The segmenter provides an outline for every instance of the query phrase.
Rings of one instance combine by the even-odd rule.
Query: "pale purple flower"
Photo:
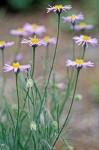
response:
[[[20,71],[27,71],[27,69],[29,69],[31,67],[30,64],[26,65],[21,65],[17,62],[15,63],[11,64],[13,65],[5,64],[3,70],[4,68],[4,72],[14,71],[12,72],[17,73]]]
[[[93,27],[93,25],[84,23],[79,23],[81,24],[75,25],[75,30],[80,31],[78,30],[88,29],[92,29]]]
[[[45,36],[42,41],[44,41],[47,45],[50,44],[56,44],[56,38],[52,37],[54,38],[50,38],[49,36]]]
[[[11,42],[0,41],[0,47],[1,49],[7,47],[11,46],[15,43],[13,41]]]
[[[28,36],[30,34],[23,29],[25,28],[19,28],[17,29],[13,29],[9,32],[13,35],[20,36]]]
[[[92,44],[90,45],[94,46],[98,45],[98,39],[94,38],[89,37],[91,36],[83,35],[79,35],[81,36],[76,36],[72,39],[74,39],[76,44],[84,46],[85,44],[88,49],[88,44]]]
[[[72,16],[62,17],[64,21],[65,22],[69,22],[73,24],[75,24],[77,21],[85,19],[84,18],[82,14],[82,13],[81,13],[77,15],[75,14],[70,15]]]
[[[27,32],[28,32],[29,35],[33,34],[38,35],[42,35],[42,33],[46,32],[46,30],[45,26],[43,26],[35,24],[26,23],[23,27],[23,29]]]
[[[59,83],[58,84],[57,82],[56,87],[62,90],[66,89],[65,88],[65,84],[62,82]]]
[[[84,68],[89,67],[93,67],[94,65],[95,64],[90,61],[86,62],[85,63],[83,59],[76,59],[75,61],[69,60],[66,61],[66,65],[67,67],[70,66],[74,67],[75,66],[77,68],[82,68],[83,67]]]
[[[14,60],[18,60],[17,61],[21,60],[23,56],[22,53],[19,53],[15,55]]]
[[[46,46],[47,45],[45,41],[42,41],[42,40],[35,37],[33,38],[28,39],[30,40],[24,39],[23,39],[21,43],[29,44],[29,46],[42,46],[40,45]]]
[[[52,11],[57,13],[61,13],[62,11],[66,11],[71,9],[72,8],[71,5],[66,5],[64,6],[60,5],[50,6],[50,4],[48,9],[47,7],[47,13],[48,13]]]

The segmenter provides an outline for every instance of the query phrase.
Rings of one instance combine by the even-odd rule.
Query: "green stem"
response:
[[[24,150],[26,150],[26,147],[28,143],[31,136],[31,131],[30,131],[27,139],[24,146]]]
[[[33,78],[35,65],[35,46],[33,46],[32,55],[32,69],[31,78]]]
[[[2,69],[4,66],[4,49],[0,50],[2,51]]]
[[[14,61],[16,62],[17,61],[16,58],[17,54],[20,53],[21,47],[21,43],[23,36],[19,36],[18,41],[18,45],[14,55]]]
[[[73,38],[75,33],[75,28],[74,30],[75,25],[73,25],[72,37],[73,45],[73,60],[75,60],[75,43]]]
[[[84,59],[86,48],[86,43],[84,46],[83,52],[82,59]]]
[[[15,150],[15,147],[19,146],[18,145],[18,134],[19,130],[18,132],[19,124],[19,116],[20,110],[19,106],[20,108],[19,97],[18,84],[18,73],[16,73],[16,84],[17,98],[17,102],[18,108],[17,117],[17,121],[15,130],[15,134],[14,141],[13,150]]]
[[[46,81],[47,68],[48,61],[49,57],[49,44],[47,44],[46,49],[45,59],[44,64],[44,81]]]
[[[1,49],[2,53],[2,96],[4,96],[5,83],[5,75],[3,69],[5,60],[4,62],[4,48]]]
[[[58,14],[58,28],[57,37],[55,49],[52,63],[49,74],[47,82],[45,86],[43,97],[41,102],[40,111],[39,109],[38,117],[39,117],[40,114],[42,110],[42,108],[46,101],[45,100],[47,90],[50,79],[51,75],[54,65],[56,54],[58,44],[59,36],[60,20],[60,14]],[[38,118],[37,118],[37,119],[38,119]]]
[[[74,98],[76,90],[78,79],[80,69],[81,68],[77,69],[77,73],[75,85],[73,94],[71,103],[67,116],[63,125],[59,133],[52,146],[54,147],[62,132],[64,127],[65,127],[66,124],[70,115],[73,104],[74,100]]]

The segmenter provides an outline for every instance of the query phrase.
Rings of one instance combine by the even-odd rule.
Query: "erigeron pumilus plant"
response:
[[[32,48],[31,55],[32,57],[31,64],[25,65],[20,65],[20,63],[15,60],[12,64],[5,64],[3,68],[4,72],[12,71],[15,75],[16,87],[17,101],[17,105],[16,110],[14,107],[14,112],[6,101],[5,102],[6,106],[6,110],[8,118],[2,123],[2,127],[0,133],[1,148],[4,146],[11,150],[27,150],[25,149],[32,150],[46,150],[57,149],[56,144],[60,138],[66,149],[67,150],[73,150],[73,147],[69,145],[68,140],[62,135],[63,131],[65,132],[69,117],[73,106],[78,80],[79,75],[81,70],[88,67],[94,67],[94,63],[90,61],[85,61],[84,58],[87,49],[89,45],[95,46],[98,45],[98,40],[87,35],[73,36],[73,41],[72,60],[68,59],[66,61],[67,77],[66,81],[67,81],[66,85],[62,82],[56,83],[54,74],[53,77],[52,87],[50,87],[50,83],[53,72],[53,67],[54,67],[59,38],[60,24],[60,18],[62,17],[65,23],[70,22],[73,30],[79,30],[91,29],[92,25],[89,26],[85,24],[79,25],[77,27],[77,22],[84,19],[83,13],[77,14],[79,15],[73,14],[70,16],[63,17],[62,14],[63,11],[68,11],[72,8],[71,5],[67,5],[63,6],[61,5],[49,6],[47,9],[47,13],[52,12],[56,13],[58,17],[57,37],[44,36],[44,38],[38,38],[38,36],[42,35],[46,30],[45,26],[39,26],[41,25],[27,23],[21,28],[15,30],[11,30],[10,33],[17,36],[22,39],[19,44],[26,44]],[[40,90],[38,83],[34,76],[35,72],[35,57],[36,49],[42,46],[46,48],[46,53],[44,61],[45,68],[44,69],[44,78],[45,80]],[[66,103],[68,99],[70,105],[68,111],[65,116],[63,124],[61,124],[60,119],[61,113],[62,115]],[[48,52],[50,44],[55,45],[53,58],[52,59],[52,63],[49,65]],[[83,50],[80,53],[79,58],[76,58],[75,49],[75,42],[79,46],[83,46]],[[8,45],[4,41],[3,40],[0,44],[0,50]],[[22,80],[19,84],[20,74],[24,71],[26,75],[22,74]],[[46,103],[50,100],[48,99],[52,99],[50,107],[47,107]],[[28,38],[24,40],[24,36],[32,36]],[[72,68],[68,74],[69,67],[73,67]],[[47,68],[49,67],[49,74]],[[14,43],[10,43],[9,46],[11,45]],[[21,83],[24,86],[20,86]],[[20,87],[22,88],[20,93]],[[7,126],[7,128],[3,127]]]

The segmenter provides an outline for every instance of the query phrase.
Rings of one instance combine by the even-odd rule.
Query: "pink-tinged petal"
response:
[[[84,46],[86,44],[87,49],[88,48],[88,44],[92,44],[90,45],[94,46],[98,45],[98,39],[94,38],[92,38],[89,36],[83,35],[79,35],[81,36],[75,36],[73,39],[75,40],[75,44],[76,42],[79,46],[80,45]]]
[[[83,62],[83,59],[82,61],[81,59],[82,63],[81,61],[80,63],[75,61],[69,60],[66,61],[66,66],[69,67],[69,66],[74,67],[75,66],[76,68],[80,68],[84,67],[82,68],[90,67],[94,67],[94,63],[90,62],[92,61],[87,62]]]
[[[30,40],[24,39],[20,42],[23,44],[23,43],[28,44],[30,43]]]
[[[4,45],[6,46],[4,47],[11,46],[15,43],[13,41],[12,42],[8,42]]]

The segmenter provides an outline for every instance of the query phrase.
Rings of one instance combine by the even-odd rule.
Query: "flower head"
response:
[[[23,39],[21,43],[29,44],[29,46],[36,46],[34,47],[43,45],[46,46],[47,45],[46,42],[42,41],[42,40],[35,37],[34,38],[30,38],[30,39],[31,40]]]
[[[94,65],[95,64],[90,61],[86,62],[85,63],[83,59],[76,59],[75,61],[69,60],[66,61],[66,66],[73,66],[74,67],[75,66],[77,68],[82,68],[83,67],[84,68],[89,67],[93,67]]]
[[[62,17],[64,21],[65,22],[69,22],[73,24],[75,24],[77,21],[85,19],[84,18],[82,14],[82,13],[81,13],[77,15],[75,14],[70,15],[72,16]]]
[[[4,68],[4,72],[14,71],[12,72],[17,73],[20,71],[25,71],[31,67],[30,64],[26,65],[21,65],[17,62],[15,63],[11,64],[13,65],[5,64],[3,70]]]
[[[45,36],[43,40],[41,41],[44,41],[47,45],[50,44],[56,44],[56,38],[52,37],[54,38],[50,38],[49,36]]]
[[[45,32],[46,32],[46,30],[45,26],[43,26],[35,24],[26,23],[23,27],[23,29],[27,32],[28,32],[29,35],[33,35],[32,34],[36,35],[40,35]]]
[[[48,9],[47,7],[47,13],[51,12],[51,11],[55,12],[59,14],[63,11],[66,11],[71,9],[72,8],[71,5],[66,5],[64,6],[60,5],[50,6],[50,4]]]
[[[91,36],[83,35],[79,35],[81,36],[76,36],[72,39],[74,39],[76,44],[84,46],[85,44],[87,48],[89,43],[93,46],[96,46],[98,43],[98,39],[94,38],[89,37]]]
[[[81,24],[75,25],[75,30],[77,30],[78,32],[78,30],[91,29],[93,28],[93,25],[84,23],[79,23]]]
[[[29,35],[28,32],[25,31],[24,28],[20,28],[16,29],[13,29],[9,32],[13,35],[20,36],[28,36]]]
[[[14,43],[15,42],[10,42],[0,41],[0,48],[2,49],[6,47],[12,46]]]

